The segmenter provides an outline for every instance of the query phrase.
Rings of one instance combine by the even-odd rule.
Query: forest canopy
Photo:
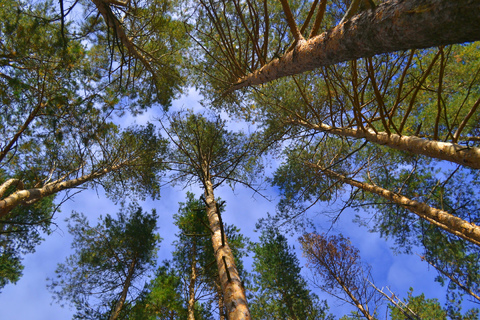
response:
[[[0,6],[0,265],[0,290],[22,283],[25,257],[30,255],[61,226],[68,213],[61,211],[82,192],[97,194],[117,212],[74,212],[68,226],[74,253],[57,266],[57,278],[49,286],[57,301],[68,301],[77,309],[77,319],[334,319],[328,308],[341,300],[351,305],[353,311],[340,319],[382,319],[381,309],[391,319],[433,317],[440,319],[475,319],[480,312],[471,306],[480,302],[480,1],[470,0],[256,0],[144,1],[128,0],[36,1],[4,0]],[[443,291],[442,304],[411,283],[412,291],[394,293],[377,285],[375,259],[364,259],[353,240],[367,231],[390,249],[389,254],[414,256],[434,274]],[[269,213],[254,202],[231,208],[237,190],[248,190],[254,198],[270,200]],[[170,252],[157,260],[160,238],[156,230],[178,230]],[[243,218],[236,208],[255,218],[257,234],[234,223]],[[178,106],[178,99],[195,90],[201,104]],[[352,226],[346,236],[339,231],[346,220]],[[148,204],[169,209],[150,211],[141,207]],[[177,211],[172,205],[173,193],[180,202]],[[303,257],[297,256],[293,243],[303,249]],[[94,215],[100,218],[97,226],[92,225]]]

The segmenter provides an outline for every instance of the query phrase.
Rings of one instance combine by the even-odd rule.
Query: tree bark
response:
[[[480,227],[472,223],[468,222],[445,211],[431,207],[424,203],[413,200],[401,195],[375,185],[361,182],[351,179],[328,169],[324,169],[314,164],[307,163],[307,165],[314,168],[322,173],[355,187],[374,193],[397,204],[414,213],[423,219],[445,230],[446,231],[473,243],[480,246]]]
[[[222,289],[224,301],[227,311],[229,320],[250,320],[251,318],[244,289],[241,282],[234,260],[234,258],[226,238],[224,238],[224,247],[222,244],[222,234],[220,222],[211,181],[207,180],[205,183],[205,191],[206,209],[212,235],[212,241],[219,274],[220,284]]]
[[[218,304],[220,320],[227,320],[225,319],[224,310],[224,304],[223,297],[221,293],[221,292],[219,292],[218,299]],[[221,291],[221,287],[220,290]]]
[[[116,320],[119,316],[122,309],[126,300],[127,295],[129,287],[130,287],[133,276],[135,269],[136,264],[136,260],[134,259],[131,263],[129,267],[127,275],[120,298],[117,302],[114,309],[110,315],[109,320]]]
[[[21,180],[12,178],[13,179],[9,179],[0,185],[0,197],[3,197],[4,193],[6,192],[8,188],[14,185],[18,189],[22,189],[23,187],[23,183]]]
[[[197,275],[196,264],[196,240],[194,236],[193,238],[192,258],[191,273],[189,287],[189,291],[188,312],[188,320],[195,320],[195,314],[194,316],[195,306],[195,287]]]
[[[129,162],[124,162],[124,163],[100,170],[91,173],[78,178],[65,181],[56,181],[49,183],[42,187],[16,191],[4,199],[0,200],[0,218],[2,218],[8,214],[13,208],[25,202],[34,202],[51,195],[67,189],[74,188],[82,184],[103,176],[108,173],[119,169],[126,165]]]
[[[40,110],[42,108],[46,105],[40,101],[36,107],[32,111],[27,118],[22,126],[17,132],[7,145],[0,151],[0,162],[4,160],[5,157],[19,139],[20,137],[30,124],[35,118]]]
[[[480,148],[472,147],[467,147],[454,143],[443,142],[425,139],[413,136],[401,136],[397,134],[389,134],[385,132],[376,132],[371,129],[364,130],[332,127],[323,123],[319,124],[312,124],[305,121],[297,120],[293,120],[292,123],[296,123],[308,128],[323,132],[335,134],[340,136],[349,137],[360,139],[362,138],[374,143],[387,146],[397,150],[407,151],[416,154],[424,155],[435,159],[445,160],[476,169],[480,169]]]
[[[252,73],[240,79],[230,87],[230,92],[247,86],[263,84],[286,76],[298,74],[324,66],[332,65],[338,63],[373,56],[379,54],[411,49],[419,49],[480,40],[480,0],[393,0],[381,4],[373,10],[366,10],[332,29],[306,41],[300,41],[294,49],[279,59],[274,60]]]

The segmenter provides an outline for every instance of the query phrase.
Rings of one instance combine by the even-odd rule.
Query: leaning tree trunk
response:
[[[229,320],[251,320],[244,289],[242,284],[235,264],[234,257],[226,239],[215,200],[211,181],[207,180],[205,183],[205,195],[207,215],[212,233],[212,242],[219,273],[219,279],[223,294],[224,302],[226,307]]]
[[[39,188],[25,189],[17,191],[0,200],[0,218],[5,216],[15,207],[24,203],[31,204],[46,197],[67,189],[75,188],[83,184],[103,176],[109,173],[120,169],[129,163],[125,161],[120,164],[109,167],[99,170],[93,172],[71,180],[58,180],[47,184]],[[12,179],[9,179],[0,186],[3,193],[5,184],[12,184]],[[19,185],[23,185],[21,182],[15,182]]]
[[[425,139],[414,136],[407,136],[395,134],[389,134],[385,132],[376,132],[370,128],[365,130],[333,127],[322,123],[318,124],[314,124],[299,120],[292,120],[291,122],[313,130],[329,133],[345,137],[350,137],[358,139],[363,139],[377,144],[384,145],[397,150],[406,151],[416,154],[424,155],[429,157],[452,162],[476,169],[480,169],[480,148],[474,147],[468,147],[453,143],[430,140]]]
[[[118,318],[126,300],[127,295],[129,287],[130,287],[133,276],[135,269],[136,264],[136,260],[134,259],[131,263],[129,267],[127,275],[120,298],[117,302],[114,309],[111,314],[109,318],[109,320],[114,320],[118,319]]]
[[[480,40],[480,0],[392,0],[381,4],[373,10],[366,10],[332,29],[308,40],[299,41],[296,47],[279,59],[275,59],[254,72],[240,79],[232,85],[231,90],[236,90],[248,86],[266,83],[286,76],[298,74],[321,67],[355,59],[369,57],[379,54],[411,49],[418,49]]]
[[[365,317],[366,319],[371,320],[375,320],[375,319],[370,313],[367,305],[364,306],[357,298],[350,289],[350,288],[346,286],[344,282],[336,275],[334,275],[334,277],[337,282],[342,288],[347,295],[348,295],[352,302],[361,312]]]
[[[378,195],[397,204],[414,213],[421,218],[443,229],[448,232],[480,246],[480,227],[474,224],[464,220],[445,211],[434,208],[424,203],[412,200],[400,194],[395,193],[391,191],[372,184],[365,183],[349,178],[330,170],[322,168],[309,162],[308,165],[333,178],[350,185]]]

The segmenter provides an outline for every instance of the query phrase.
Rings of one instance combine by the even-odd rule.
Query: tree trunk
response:
[[[221,292],[219,292],[218,299],[218,304],[220,320],[226,320],[225,317],[224,310],[224,306],[223,297],[221,293]],[[221,287],[220,290],[221,291]]]
[[[453,282],[460,288],[473,297],[477,300],[476,303],[480,303],[480,295],[472,291],[467,285],[462,283],[456,278],[451,274],[447,272],[430,261],[424,258],[425,257],[420,257],[423,262],[424,260],[437,270],[440,273],[451,280]]]
[[[128,272],[123,288],[120,298],[117,302],[114,309],[111,314],[109,318],[109,320],[116,320],[119,316],[122,309],[126,300],[127,295],[129,287],[130,287],[133,276],[135,269],[136,264],[136,260],[134,259],[131,263]]]
[[[443,229],[448,232],[460,237],[475,244],[480,246],[480,227],[472,223],[468,222],[445,211],[428,206],[427,204],[412,200],[404,196],[385,189],[378,186],[357,181],[346,177],[330,170],[326,170],[314,164],[308,163],[308,165],[327,175],[350,185],[376,194],[397,204],[414,213],[423,219]]]
[[[207,215],[212,233],[212,241],[219,274],[220,284],[222,289],[224,302],[227,310],[227,316],[229,320],[251,320],[250,313],[248,308],[246,296],[235,264],[233,255],[224,234],[224,246],[222,243],[222,233],[223,227],[220,222],[211,181],[207,180],[205,183],[205,195]]]
[[[189,287],[189,291],[188,312],[188,320],[195,320],[195,314],[194,316],[195,306],[195,287],[197,275],[196,264],[196,240],[194,236],[193,238],[192,258],[191,273]]]
[[[158,85],[157,73],[152,66],[146,57],[137,49],[135,45],[132,41],[127,35],[122,25],[122,24],[112,11],[109,5],[110,1],[96,0],[92,0],[100,14],[101,14],[107,26],[113,29],[113,30],[120,41],[127,49],[129,54],[134,57],[141,61],[145,68],[149,71],[153,78],[156,86]],[[124,2],[128,3],[129,1]],[[116,4],[118,5],[118,1]],[[158,88],[159,90],[162,88]]]
[[[381,4],[373,10],[367,10],[355,16],[351,19],[320,35],[305,41],[300,41],[295,48],[279,59],[274,60],[252,73],[240,79],[230,87],[232,91],[248,86],[266,83],[286,76],[298,74],[324,66],[390,52],[412,49],[418,49],[480,40],[480,0],[393,0]]]
[[[363,130],[332,127],[323,123],[319,124],[313,124],[300,120],[294,120],[290,123],[296,123],[305,127],[319,131],[335,134],[340,136],[349,137],[360,139],[362,138],[374,143],[387,146],[393,149],[411,152],[411,153],[423,155],[441,160],[445,160],[476,169],[480,169],[480,148],[473,147],[469,148],[455,143],[451,143],[429,140],[413,136],[401,136],[397,134],[389,134],[382,132],[375,133],[372,129]]]
[[[74,188],[82,184],[100,177],[112,171],[118,170],[128,163],[124,161],[124,163],[100,170],[91,173],[78,178],[65,181],[54,181],[40,188],[36,188],[25,190],[19,190],[8,196],[4,199],[0,200],[0,218],[2,218],[8,214],[13,208],[25,202],[32,203],[46,197],[64,190]]]
[[[335,279],[342,288],[347,295],[349,296],[353,303],[362,313],[368,320],[375,320],[375,319],[362,304],[353,294],[350,290],[343,282],[340,278],[332,273],[333,274]]]

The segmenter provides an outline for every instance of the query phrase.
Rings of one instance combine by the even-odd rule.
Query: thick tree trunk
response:
[[[223,227],[220,222],[211,181],[207,180],[205,183],[206,187],[205,192],[206,208],[210,226],[212,232],[212,241],[219,274],[220,283],[223,293],[224,302],[227,310],[229,320],[250,320],[251,318],[247,303],[245,292],[243,287],[235,264],[233,255],[230,249],[225,236],[222,231]],[[224,238],[222,242],[222,235]]]
[[[13,179],[9,179],[6,181],[1,185],[0,186],[0,197],[2,197],[9,187],[14,186],[17,188],[15,189],[23,189],[23,183],[21,180],[11,178]]]
[[[109,318],[109,320],[116,320],[119,316],[122,309],[126,300],[127,295],[129,287],[130,287],[133,276],[135,269],[136,264],[136,260],[134,259],[131,263],[129,267],[126,279],[124,283],[122,292],[120,298],[117,302],[114,309],[111,314]]]
[[[248,86],[266,83],[286,76],[298,74],[324,66],[390,52],[412,49],[418,49],[480,40],[480,0],[393,0],[381,4],[373,10],[367,10],[355,16],[351,19],[320,35],[305,41],[300,41],[294,49],[279,59],[274,60],[252,73],[240,79],[230,87],[232,91]]]
[[[0,201],[0,218],[5,216],[15,207],[25,202],[32,203],[46,197],[64,190],[74,188],[82,184],[100,177],[108,173],[122,168],[127,162],[97,171],[80,177],[78,178],[65,181],[56,181],[49,183],[42,187],[25,190],[20,190],[13,193]]]
[[[362,138],[374,143],[387,146],[397,150],[408,151],[415,154],[423,155],[441,160],[445,160],[476,169],[480,169],[480,148],[472,147],[468,148],[459,144],[429,140],[413,136],[401,136],[397,134],[389,134],[385,132],[376,132],[371,129],[362,130],[332,127],[323,123],[319,124],[313,124],[298,120],[295,120],[291,123],[296,123],[308,128],[341,136],[360,139]]]
[[[404,196],[385,189],[378,186],[357,181],[346,177],[330,170],[326,170],[314,164],[308,163],[307,165],[314,168],[322,173],[355,187],[360,188],[366,191],[374,193],[397,204],[414,213],[423,219],[443,229],[448,232],[460,237],[475,244],[480,246],[480,227],[472,223],[468,222],[445,211],[431,207],[424,203],[412,200]]]
[[[189,287],[189,291],[188,312],[188,320],[195,320],[195,314],[194,316],[195,306],[195,286],[197,277],[196,260],[196,240],[194,236],[193,238],[192,259],[191,271]]]

